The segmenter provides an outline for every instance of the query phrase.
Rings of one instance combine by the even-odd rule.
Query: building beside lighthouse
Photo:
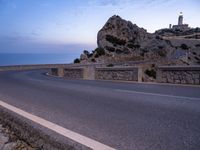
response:
[[[189,24],[184,24],[183,21],[183,14],[181,11],[178,18],[178,24],[176,25],[174,25],[171,27],[171,24],[169,28],[171,29],[172,27],[172,29],[177,30],[186,30],[190,29],[188,25]]]

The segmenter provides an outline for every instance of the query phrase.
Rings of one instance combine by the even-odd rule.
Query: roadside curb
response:
[[[21,117],[10,111],[0,106],[0,122],[3,126],[7,128],[12,132],[14,133],[16,137],[24,141],[30,145],[35,149],[52,150],[88,150],[89,148],[69,140],[69,141],[65,139],[66,142],[60,141],[55,137],[53,137],[47,134],[40,129],[36,128],[37,127],[32,126],[32,122],[34,124],[32,121],[28,121],[22,117]]]

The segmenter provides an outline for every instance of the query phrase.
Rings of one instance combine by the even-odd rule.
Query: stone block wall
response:
[[[116,80],[133,81],[138,81],[138,68],[136,67],[124,67],[118,68],[115,67],[111,68],[96,68],[95,75],[95,79],[100,80]]]
[[[51,70],[51,74],[56,76],[63,77],[67,79],[83,79],[83,68],[52,68]]]
[[[58,76],[58,68],[51,68],[51,75]]]
[[[163,67],[158,67],[157,76],[157,82],[165,83],[180,84],[191,84],[200,85],[200,66],[161,66]]]
[[[83,79],[83,68],[64,68],[63,73],[63,77],[69,79]]]

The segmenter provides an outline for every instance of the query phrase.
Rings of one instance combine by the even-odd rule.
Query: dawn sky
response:
[[[177,18],[180,11],[182,11],[184,16],[184,23],[188,23],[192,27],[200,27],[200,0],[0,0],[0,53],[14,53],[18,52],[37,53],[79,53],[85,49],[93,50],[96,46],[96,39],[97,33],[105,23],[112,15],[116,14],[127,20],[129,20],[141,27],[145,28],[149,32],[153,32],[158,29],[163,28],[167,28],[169,24],[177,24]]]

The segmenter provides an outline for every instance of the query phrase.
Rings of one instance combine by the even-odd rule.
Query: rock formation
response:
[[[129,21],[124,20],[122,19],[118,16],[114,16],[110,18],[104,26],[98,33],[97,37],[97,41],[98,47],[105,49],[108,52],[123,53],[128,54],[132,52],[132,51],[140,48],[142,41],[144,41],[148,39],[148,37],[152,37],[147,33],[145,29],[141,28],[140,28],[135,24],[133,24]]]
[[[120,62],[140,60],[150,61],[154,61],[158,63],[171,64],[175,63],[176,64],[190,64],[194,63],[193,59],[191,60],[185,59],[190,50],[194,50],[197,55],[199,55],[199,52],[196,53],[199,41],[195,41],[192,46],[188,46],[184,40],[178,40],[178,42],[171,38],[166,38],[164,35],[165,30],[160,30],[153,34],[147,32],[145,29],[141,28],[129,21],[127,21],[116,15],[114,15],[108,20],[101,30],[97,33],[97,42],[98,46],[95,50],[90,53],[86,50],[81,56],[81,63],[88,62]],[[199,58],[199,56],[195,56],[197,63]],[[197,45],[196,47],[193,45]]]

